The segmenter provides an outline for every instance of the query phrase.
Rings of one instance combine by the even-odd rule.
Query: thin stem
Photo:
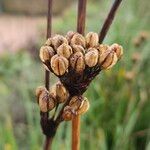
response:
[[[75,116],[74,114],[72,121],[72,150],[79,150],[80,148],[80,116],[79,115]]]
[[[111,24],[112,24],[112,20],[113,21],[117,10],[119,6],[122,1],[123,0],[115,0],[111,8],[105,21],[99,34],[99,43],[102,43],[109,29]]]
[[[46,38],[49,38],[51,36],[51,32],[52,16],[52,0],[48,0],[48,6],[47,21],[47,33]],[[49,117],[49,113],[47,112],[45,113],[41,113],[41,123],[43,131],[47,129],[47,125]],[[46,136],[44,147],[43,149],[46,150],[51,150],[51,147],[53,138]],[[50,76],[50,72],[46,70],[45,71],[45,86],[47,90],[49,90],[50,82],[49,80]],[[45,116],[47,117],[44,117]]]
[[[79,32],[79,33],[84,35],[85,27],[86,12],[86,6],[87,0],[78,0],[78,11],[77,26],[77,32]]]
[[[44,145],[44,150],[51,150],[51,146],[52,144],[53,138],[49,137],[46,137]]]
[[[74,115],[72,121],[72,150],[79,150],[80,148],[80,115]],[[83,35],[84,35],[85,30],[85,26],[86,12],[86,6],[87,0],[79,0],[78,3],[78,11],[77,26],[77,32]]]

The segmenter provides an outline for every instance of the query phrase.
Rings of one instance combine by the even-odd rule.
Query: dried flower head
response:
[[[57,54],[53,56],[51,60],[51,67],[54,73],[59,76],[63,75],[67,70],[68,68],[68,60],[64,57]]]
[[[51,110],[55,107],[55,103],[54,99],[50,97],[49,92],[46,90],[42,92],[39,96],[39,106],[41,111],[43,112],[47,112]]]
[[[109,69],[115,65],[118,59],[116,53],[113,51],[111,51],[107,56],[101,65],[101,68],[104,69]]]
[[[90,106],[90,105],[88,100],[85,96],[83,100],[82,99],[82,104],[81,105],[77,111],[77,114],[80,115],[81,115],[87,112]]]
[[[72,120],[72,115],[73,117],[72,111],[70,106],[66,106],[64,109],[63,114],[62,112],[62,116],[63,120],[68,121]]]
[[[46,46],[52,46],[52,38],[48,38],[46,42],[45,43]]]
[[[79,109],[82,104],[83,98],[83,96],[73,96],[70,101],[69,104],[70,107],[75,111]]]
[[[72,45],[72,47],[73,53],[80,52],[84,54],[85,53],[85,49],[80,45]]]
[[[69,95],[69,93],[62,83],[61,84],[60,82],[56,84],[56,98],[58,102],[58,103],[62,103],[66,101],[68,99]]]
[[[68,44],[63,43],[63,44],[58,47],[57,50],[57,54],[58,54],[62,56],[63,56],[68,59],[73,52],[72,51],[71,45],[70,47]]]
[[[42,46],[40,50],[39,56],[42,62],[50,61],[51,57],[54,55],[54,51],[52,47],[48,46]]]
[[[57,50],[57,48],[64,43],[67,44],[68,44],[68,42],[66,38],[61,35],[55,35],[52,39],[52,44],[56,52]]]
[[[121,58],[123,54],[123,50],[122,46],[119,46],[121,45],[114,43],[116,44],[112,44],[110,47],[111,50],[115,52],[119,60]]]
[[[109,46],[104,44],[101,44],[97,46],[97,50],[99,51],[100,55],[102,54],[109,49]]]
[[[99,55],[98,54],[98,50],[94,48],[89,48],[87,53],[85,55],[85,62],[88,67],[93,67],[97,64]]]
[[[77,33],[73,31],[68,31],[66,35],[66,38],[70,44],[72,37],[75,36],[73,35]]]
[[[85,68],[85,62],[83,54],[81,52],[77,52],[73,54],[70,59],[70,64],[73,69],[78,73],[82,73]]]
[[[87,47],[96,47],[98,45],[99,37],[98,39],[98,34],[93,32],[89,32],[86,36],[86,43]]]
[[[81,34],[77,33],[75,34],[74,34],[71,40],[71,45],[82,45],[80,46],[85,47],[86,44],[85,39]]]
[[[40,86],[36,88],[36,92],[35,92],[37,99],[39,99],[39,95],[40,96],[42,92],[46,91],[46,88],[44,86]]]

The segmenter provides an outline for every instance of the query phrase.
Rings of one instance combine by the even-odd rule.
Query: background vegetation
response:
[[[119,10],[115,20],[104,42],[104,43],[111,44],[116,42],[122,44],[124,48],[124,55],[121,61],[111,70],[103,72],[98,76],[90,86],[88,90],[85,94],[90,101],[91,107],[89,111],[82,117],[81,136],[81,150],[150,150],[150,95],[150,60],[150,49],[149,35],[150,13],[148,12],[150,4],[149,0],[124,0]],[[0,149],[5,150],[15,150],[19,149],[24,150],[39,150],[42,148],[43,138],[40,127],[39,120],[39,109],[36,103],[34,92],[36,87],[43,84],[44,72],[41,64],[38,58],[38,50],[44,39],[44,35],[41,35],[40,39],[35,46],[36,48],[31,51],[23,49],[16,53],[12,53],[8,52],[1,54],[0,59]],[[87,20],[86,31],[94,31],[98,32],[111,5],[110,1],[91,1],[88,3],[87,16]],[[54,17],[53,28],[54,33],[59,33],[64,34],[69,30],[76,30],[76,3],[71,6],[60,16]],[[67,122],[62,124],[58,130],[53,146],[53,150],[70,150],[71,141],[70,140],[70,123]],[[39,32],[41,31],[46,30],[46,24],[39,27]]]

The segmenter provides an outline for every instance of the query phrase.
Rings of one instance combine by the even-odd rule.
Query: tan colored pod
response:
[[[93,67],[97,64],[99,56],[98,50],[94,48],[90,48],[86,54],[85,55],[85,62],[88,67]]]
[[[101,53],[99,53],[99,62],[98,60],[99,65],[101,65],[109,54],[112,52],[110,51],[112,50],[108,49],[106,50]]]
[[[83,100],[81,105],[77,111],[77,114],[80,115],[81,115],[87,112],[90,106],[88,99],[85,97],[84,96],[84,100]]]
[[[85,49],[80,45],[72,45],[72,47],[73,53],[80,52],[82,52],[84,54],[85,53]]]
[[[101,68],[104,69],[110,69],[115,63],[116,65],[117,60],[118,60],[116,55],[114,51],[111,51],[101,65]]]
[[[105,44],[100,44],[97,46],[97,50],[99,51],[99,54],[101,54],[108,50],[109,48],[109,46]]]
[[[66,35],[66,38],[70,44],[72,37],[75,36],[73,35],[77,33],[73,31],[68,31]]]
[[[69,104],[70,107],[75,111],[79,109],[82,103],[83,99],[83,97],[81,96],[73,96],[70,101]]]
[[[72,111],[70,106],[66,106],[64,109],[63,114],[62,112],[62,116],[63,120],[68,121],[72,120],[72,116],[73,117]]]
[[[62,83],[61,84],[60,82],[56,84],[56,98],[58,102],[58,103],[62,103],[66,101],[68,99],[69,95],[69,93]]]
[[[52,47],[48,46],[42,46],[40,50],[39,56],[42,62],[50,61],[51,57],[54,55],[54,51]]]
[[[61,35],[55,35],[52,39],[52,44],[56,52],[57,50],[57,48],[64,43],[67,44],[68,44],[68,42],[66,38]]]
[[[35,93],[38,100],[39,98],[39,97],[43,91],[46,91],[46,88],[44,86],[40,86],[36,88],[36,92]]]
[[[116,44],[112,44],[110,47],[110,49],[114,51],[116,54],[119,60],[122,56],[123,54],[123,47],[118,44],[114,43]]]
[[[84,71],[85,67],[85,62],[83,54],[81,52],[77,52],[73,54],[70,59],[70,64],[73,69],[78,73],[82,73]]]
[[[71,45],[82,45],[80,46],[85,47],[86,44],[85,39],[81,34],[77,33],[75,34],[74,34],[71,40]]]
[[[93,32],[89,32],[86,36],[86,43],[87,47],[96,47],[98,44],[99,39],[98,34]]]
[[[48,38],[46,42],[45,43],[46,46],[51,46],[52,44],[52,38]]]
[[[63,43],[63,44],[59,46],[57,50],[57,54],[58,54],[68,59],[73,52],[72,51],[71,45],[70,47],[68,44]]]
[[[64,74],[65,74],[66,70],[67,72],[68,66],[68,60],[64,57],[57,54],[55,55],[51,58],[51,67],[53,71],[56,75],[60,76]]]

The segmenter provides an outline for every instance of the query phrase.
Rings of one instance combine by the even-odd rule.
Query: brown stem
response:
[[[79,115],[75,115],[74,117],[73,115],[72,124],[72,150],[79,150],[80,148],[80,117]],[[85,26],[86,12],[86,6],[87,0],[79,0],[78,3],[78,11],[77,26],[77,32],[78,32],[83,35],[84,35],[85,30]]]
[[[48,130],[49,117],[49,113],[48,112],[44,113],[41,112],[41,125],[43,132],[46,136],[44,147],[44,150],[49,150],[51,149],[52,139],[52,138],[47,136],[46,134],[49,134],[45,132]],[[47,33],[46,38],[49,38],[51,35],[51,22],[52,18],[51,20],[52,16],[52,0],[48,0],[48,6],[47,21]],[[49,80],[50,76],[50,72],[46,70],[45,71],[45,86],[48,91],[49,91],[49,86],[50,82]]]
[[[79,150],[80,148],[80,116],[78,115],[74,115],[72,121],[72,150]]]
[[[53,138],[49,137],[46,137],[44,145],[44,150],[51,150],[51,149]]]
[[[110,27],[110,25],[111,25],[114,18],[117,10],[119,6],[122,1],[123,0],[115,0],[111,8],[105,21],[99,34],[99,43],[102,43]]]

